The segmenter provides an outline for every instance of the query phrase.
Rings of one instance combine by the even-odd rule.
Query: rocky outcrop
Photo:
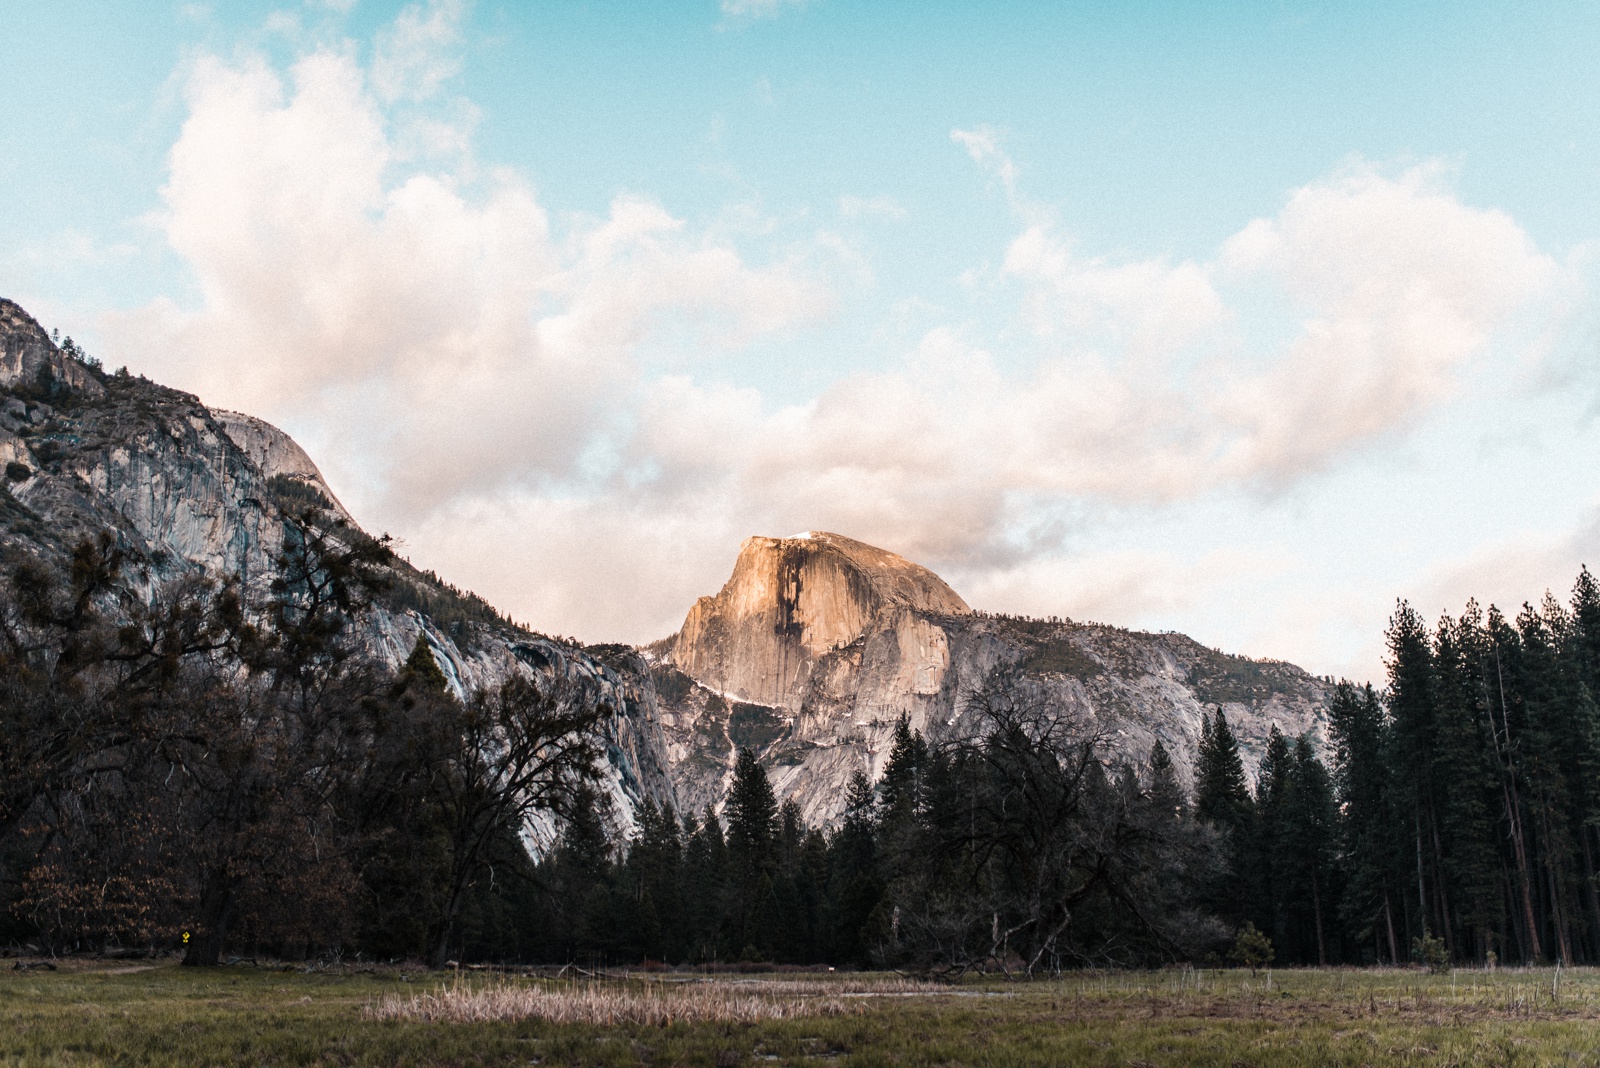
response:
[[[332,511],[349,522],[355,521],[326,483],[321,472],[305,451],[286,433],[263,420],[246,414],[214,408],[211,413],[229,437],[256,465],[269,479],[275,476],[295,480],[315,489],[328,503]]]
[[[0,385],[9,389],[48,387],[53,382],[58,382],[75,391],[97,394],[101,387],[85,364],[64,355],[34,319],[14,301],[0,298]]]
[[[1197,749],[1202,715],[1214,706],[1226,710],[1252,773],[1274,724],[1290,736],[1324,731],[1328,686],[1291,665],[1226,656],[1181,635],[1139,633],[1103,625],[976,614],[934,573],[890,553],[832,533],[783,539],[753,538],[744,543],[730,579],[717,596],[699,599],[676,636],[651,647],[673,778],[681,801],[694,809],[720,805],[738,748],[749,747],[761,756],[780,799],[794,799],[809,822],[830,825],[840,816],[849,780],[858,770],[875,779],[882,771],[899,718],[928,736],[963,730],[968,698],[998,671],[1016,675],[1044,699],[1075,712],[1108,740],[1111,751],[1141,761],[1159,739],[1187,777]]]
[[[0,299],[0,565],[28,556],[64,558],[81,538],[112,531],[128,561],[124,575],[134,593],[147,596],[161,583],[198,571],[260,589],[271,579],[284,537],[286,515],[310,503],[331,509],[353,523],[307,455],[281,430],[251,416],[210,410],[197,398],[124,373],[108,375],[64,352],[16,304]],[[602,783],[623,831],[631,829],[634,810],[646,797],[671,806],[675,801],[649,673],[637,656],[602,659],[575,645],[511,626],[483,604],[400,561],[394,591],[359,623],[358,639],[373,656],[397,666],[423,635],[459,697],[518,673],[541,674],[560,685],[582,683],[613,711],[602,727],[607,758]],[[527,829],[534,845],[547,842],[553,828],[537,823]]]
[[[798,713],[815,665],[825,656],[887,626],[906,655],[904,686],[914,690],[937,690],[948,659],[942,633],[919,622],[924,614],[964,614],[971,610],[935,573],[891,553],[837,534],[810,532],[790,538],[749,537],[742,545],[731,577],[717,596],[699,598],[671,645],[671,662],[696,681],[739,700],[784,707]]]

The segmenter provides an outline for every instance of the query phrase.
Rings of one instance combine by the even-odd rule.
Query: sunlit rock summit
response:
[[[898,719],[927,734],[959,729],[969,696],[997,671],[1011,674],[1045,698],[1072,709],[1109,736],[1118,755],[1142,761],[1159,738],[1187,774],[1197,748],[1203,711],[1225,707],[1252,769],[1275,722],[1286,735],[1322,731],[1327,685],[1291,665],[1226,656],[1182,635],[1138,633],[1104,625],[979,614],[932,571],[883,550],[835,533],[812,532],[788,538],[752,537],[743,543],[731,576],[717,595],[698,599],[677,635],[649,647],[674,781],[681,803],[697,808],[719,802],[739,747],[761,755],[780,799],[793,798],[811,823],[833,823],[841,813],[849,780],[858,771],[880,775]]]
[[[836,655],[872,635],[878,644],[871,655],[872,663],[893,662],[898,669],[885,682],[893,693],[936,693],[950,661],[942,630],[925,622],[927,615],[962,615],[970,611],[966,603],[935,574],[896,555],[837,534],[809,532],[789,538],[750,537],[743,544],[730,579],[717,596],[699,598],[672,644],[671,661],[690,677],[733,698],[799,711],[814,682],[826,683],[817,673],[820,664],[828,679],[860,666],[861,655]]]

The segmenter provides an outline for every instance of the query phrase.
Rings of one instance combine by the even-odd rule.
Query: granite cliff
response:
[[[678,634],[650,647],[674,783],[682,803],[696,809],[719,803],[738,748],[749,747],[762,756],[780,799],[794,798],[809,821],[828,825],[840,816],[849,778],[858,770],[878,776],[899,717],[925,733],[959,729],[966,697],[998,668],[1016,673],[1050,698],[1093,720],[1123,754],[1142,760],[1159,738],[1186,776],[1191,772],[1203,712],[1219,705],[1228,713],[1249,770],[1258,763],[1273,723],[1288,735],[1324,731],[1328,686],[1289,664],[1226,656],[1182,635],[1139,633],[1105,625],[977,614],[937,575],[892,553],[835,534],[814,532],[791,538],[750,538],[743,544],[731,576],[719,594],[696,601]]]
[[[256,585],[269,581],[284,535],[285,511],[313,503],[354,522],[304,451],[283,431],[249,415],[209,409],[195,397],[124,373],[110,374],[62,349],[17,304],[0,298],[0,564],[8,568],[23,556],[63,559],[81,538],[110,530],[127,557],[124,578],[132,592],[146,597],[160,584],[197,571]],[[648,673],[638,656],[597,657],[580,646],[514,627],[481,600],[399,560],[391,590],[362,623],[358,637],[370,653],[397,666],[422,635],[458,696],[518,673],[539,673],[559,682],[594,681],[601,698],[616,711],[603,724],[607,754],[604,783],[624,830],[631,826],[634,807],[647,797],[671,805],[675,799]],[[535,840],[548,835],[549,828],[529,828]]]

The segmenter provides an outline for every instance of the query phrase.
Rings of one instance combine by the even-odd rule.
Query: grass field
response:
[[[1463,972],[1434,976],[1412,971],[1237,971],[1090,973],[1034,983],[976,982],[932,992],[882,976],[723,978],[704,983],[635,981],[594,984],[487,978],[442,979],[436,974],[274,971],[242,965],[201,972],[167,965],[139,970],[83,962],[54,971],[0,972],[0,1064],[659,1065],[1118,1065],[1600,1065],[1600,970]],[[560,1004],[570,1021],[596,1018],[585,1005],[611,1005],[607,1019],[652,1021],[602,1024],[525,1018],[460,1020],[459,1003],[491,1017],[509,1004],[516,1013]],[[748,1008],[753,1000],[787,1007],[772,1019]],[[419,1019],[406,1006],[434,1006]],[[730,1014],[717,1006],[736,1003],[747,1008]],[[683,1012],[692,1000],[706,1011]]]

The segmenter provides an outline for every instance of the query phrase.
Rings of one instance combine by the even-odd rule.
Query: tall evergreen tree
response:
[[[1437,721],[1434,761],[1438,787],[1438,829],[1441,840],[1442,875],[1455,908],[1444,933],[1455,956],[1482,961],[1503,937],[1502,867],[1495,821],[1500,789],[1495,766],[1483,666],[1485,641],[1480,610],[1470,601],[1459,621],[1444,616],[1434,633]]]
[[[1394,915],[1392,862],[1395,833],[1386,756],[1387,719],[1372,685],[1359,688],[1343,680],[1335,688],[1330,706],[1329,731],[1334,748],[1333,782],[1340,813],[1338,847],[1347,885],[1339,910],[1358,943],[1373,939],[1375,958],[1399,963],[1401,950]]]
[[[1438,726],[1434,653],[1426,625],[1408,603],[1400,601],[1386,631],[1388,682],[1386,698],[1391,725],[1388,751],[1396,799],[1410,832],[1409,881],[1404,901],[1408,936],[1439,934],[1447,925],[1448,905],[1441,876],[1434,766]]]
[[[776,934],[773,896],[778,857],[778,805],[765,770],[751,749],[740,749],[726,806],[728,821],[727,849],[729,868],[729,891],[733,894],[729,908],[730,935],[741,950],[768,951]]]
[[[1187,814],[1188,804],[1171,756],[1158,738],[1153,743],[1148,762],[1149,778],[1148,796],[1156,810],[1175,819],[1181,819]]]
[[[1286,910],[1287,882],[1291,863],[1288,818],[1294,762],[1288,741],[1274,723],[1270,729],[1268,743],[1259,767],[1252,815],[1244,845],[1240,852],[1245,884],[1252,904],[1253,922],[1269,934],[1275,946],[1283,949],[1289,940],[1289,917]]]
[[[1330,912],[1325,906],[1333,901],[1338,890],[1334,864],[1335,804],[1330,774],[1316,755],[1310,735],[1301,735],[1295,743],[1285,804],[1281,812],[1280,839],[1281,859],[1276,867],[1281,909],[1287,927],[1297,932],[1296,944],[1285,942],[1299,959],[1325,966],[1329,961]],[[1311,955],[1305,935],[1308,931],[1314,934],[1315,956]]]
[[[1222,837],[1225,860],[1205,897],[1205,904],[1218,915],[1236,923],[1250,916],[1255,900],[1250,883],[1251,836],[1253,817],[1253,805],[1237,743],[1222,709],[1218,707],[1213,718],[1202,718],[1202,735],[1197,756],[1195,810],[1196,817],[1215,827]]]
[[[687,817],[688,831],[684,862],[683,896],[685,908],[687,953],[689,961],[702,962],[717,959],[721,953],[727,861],[727,850],[722,828],[714,811],[708,807],[701,822],[696,827],[692,816]]]
[[[827,895],[829,959],[843,963],[869,963],[865,929],[884,892],[879,876],[875,826],[876,797],[872,785],[863,772],[853,774],[848,790],[844,818],[831,843],[832,861]]]

